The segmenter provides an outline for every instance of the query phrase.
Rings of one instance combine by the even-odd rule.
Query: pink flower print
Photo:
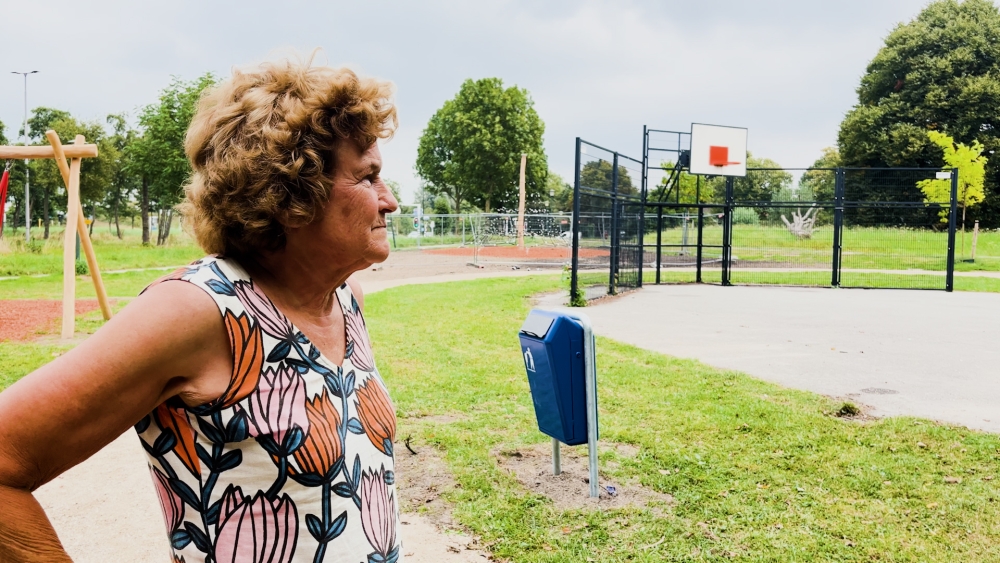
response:
[[[364,321],[360,312],[357,308],[353,308],[345,313],[346,332],[348,343],[353,343],[353,347],[350,359],[354,367],[359,370],[369,372],[375,369],[371,345],[369,341]]]
[[[177,530],[183,521],[185,508],[183,502],[170,487],[168,477],[151,465],[150,470],[153,476],[153,481],[163,514],[165,523],[170,535]]]
[[[378,472],[363,472],[361,486],[361,510],[362,524],[365,535],[375,551],[385,560],[396,545],[396,519],[397,515],[394,495],[389,492],[389,488],[385,480],[385,470],[383,466]]]
[[[217,537],[215,543],[215,560],[219,563],[286,563],[292,560],[296,547],[298,531],[297,509],[287,493],[272,501],[267,499],[263,491],[258,491],[252,498],[243,495],[241,488],[230,485],[224,493],[222,511],[217,528]]]
[[[234,285],[237,297],[243,305],[257,321],[265,332],[278,339],[286,339],[295,332],[292,325],[285,315],[278,311],[271,300],[250,282],[236,281]]]
[[[306,411],[305,382],[295,369],[282,364],[278,369],[268,368],[262,373],[257,390],[248,397],[249,415],[249,434],[254,437],[270,434],[278,446],[283,445],[285,434],[297,426],[307,435],[309,428],[309,421]]]

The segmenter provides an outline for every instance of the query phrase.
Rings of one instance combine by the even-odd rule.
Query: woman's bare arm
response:
[[[166,282],[153,287],[124,308],[118,315],[76,348],[20,380],[0,395],[0,507],[0,561],[69,561],[52,527],[31,492],[101,449],[169,397],[179,395],[190,404],[199,404],[224,394],[232,367],[230,345],[216,305],[201,289],[184,282]]]

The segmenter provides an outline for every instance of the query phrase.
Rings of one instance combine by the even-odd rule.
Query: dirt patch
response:
[[[420,512],[426,515],[435,523],[443,527],[453,527],[449,505],[441,496],[456,488],[456,483],[439,452],[431,446],[399,443],[396,448],[395,464],[396,484],[402,512]],[[418,453],[413,454],[410,448]]]
[[[481,257],[506,258],[560,259],[571,259],[571,248],[558,246],[550,247],[540,246],[520,248],[509,246],[498,246],[494,247],[480,247],[477,254]],[[423,250],[423,253],[450,256],[459,256],[472,257],[475,251],[474,247],[452,247]],[[579,257],[585,258],[610,257],[610,250],[582,248],[579,251]]]
[[[5,300],[0,302],[0,341],[11,340],[20,341],[31,340],[41,335],[55,333],[59,330],[59,325],[62,315],[62,300]],[[99,305],[96,299],[75,300],[75,314],[80,315],[98,309]]]
[[[561,474],[557,476],[552,474],[551,444],[539,444],[530,447],[494,452],[501,467],[513,474],[523,486],[552,500],[556,508],[561,510],[590,509],[604,510],[626,508],[650,508],[660,512],[674,501],[671,495],[657,492],[636,482],[622,483],[608,479],[603,475],[599,475],[600,495],[597,499],[589,497],[589,472],[585,448],[563,447],[561,451]],[[635,451],[633,445],[620,448],[616,446],[616,452],[626,456]]]

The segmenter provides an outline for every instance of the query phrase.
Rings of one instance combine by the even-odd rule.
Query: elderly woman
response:
[[[185,221],[208,256],[156,282],[84,343],[0,393],[0,561],[65,561],[69,559],[31,491],[89,457],[133,425],[148,456],[150,474],[161,504],[173,561],[232,563],[310,561],[393,562],[400,554],[393,460],[394,408],[376,368],[362,314],[363,296],[351,274],[388,258],[385,215],[398,205],[380,176],[381,158],[377,141],[391,136],[397,121],[388,83],[357,77],[353,72],[286,62],[235,74],[203,96],[184,146],[194,171],[183,207]]]

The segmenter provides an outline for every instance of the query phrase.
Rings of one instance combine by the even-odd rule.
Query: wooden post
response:
[[[971,253],[970,259],[974,262],[976,253],[976,249],[979,231],[979,222],[977,219],[974,224],[974,229],[972,238]]]
[[[77,205],[77,231],[88,266],[104,320],[110,320],[112,316],[111,308],[103,282],[99,267],[83,214],[82,205]],[[69,186],[71,173],[65,157],[69,149],[78,154],[82,152],[80,148],[83,142],[83,136],[77,136],[73,144],[68,147],[63,147],[57,134],[50,129],[45,134],[51,145],[56,163],[67,187]],[[67,232],[69,226],[67,218]],[[67,213],[71,212],[68,208]]]
[[[520,165],[519,188],[518,224],[517,239],[517,244],[518,248],[524,248],[524,242],[525,226],[524,222],[525,206],[525,185],[526,153],[522,153]]]
[[[75,283],[76,279],[75,262],[75,241],[80,216],[76,210],[80,207],[79,192],[79,183],[81,159],[75,158],[71,160],[69,171],[69,179],[67,183],[67,193],[68,199],[66,217],[66,227],[64,233],[63,264],[64,285],[63,302],[63,313],[61,335],[62,339],[71,339],[75,333]]]

